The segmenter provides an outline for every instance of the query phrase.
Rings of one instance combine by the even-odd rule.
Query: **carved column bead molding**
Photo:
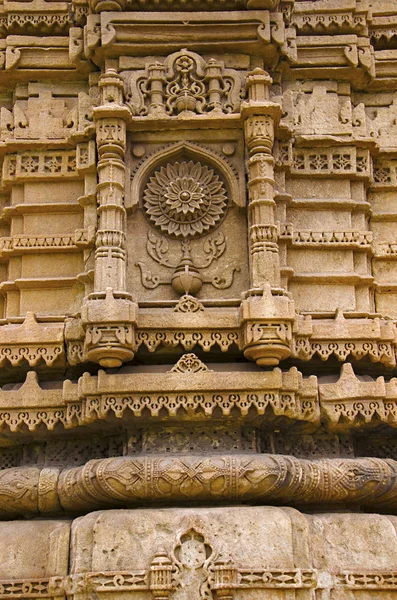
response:
[[[99,87],[101,91],[101,105],[94,110],[94,117],[96,125],[98,160],[98,185],[97,192],[99,224],[96,239],[94,293],[87,298],[83,307],[82,317],[86,332],[85,339],[85,349],[88,360],[98,362],[105,367],[116,367],[133,358],[134,324],[136,320],[136,307],[126,289],[126,260],[125,239],[126,213],[124,205],[125,177],[124,157],[126,144],[126,121],[129,117],[129,110],[123,104],[123,93],[124,83],[120,75],[113,69],[109,69],[99,78]]]
[[[289,456],[264,454],[253,457],[245,455],[191,456],[120,457],[92,460],[83,466],[59,470],[55,468],[17,467],[0,471],[0,517],[7,518],[31,514],[50,514],[62,510],[67,513],[82,513],[98,509],[129,505],[141,505],[147,502],[164,503],[170,502],[177,503],[189,501],[214,502],[253,502],[257,504],[281,503],[291,506],[311,506],[321,504],[382,509],[397,512],[397,461],[373,458],[304,460]]]
[[[251,287],[242,303],[240,317],[242,325],[242,332],[244,355],[261,366],[276,365],[291,354],[292,325],[295,315],[294,305],[280,288],[280,267],[278,241],[278,229],[275,222],[274,179],[274,159],[272,155],[275,128],[281,115],[281,106],[270,100],[270,87],[272,80],[266,72],[257,67],[247,78],[248,100],[242,103],[241,112],[245,127],[245,141],[249,156],[248,163],[248,177],[249,199],[248,211],[250,270],[250,283]]]

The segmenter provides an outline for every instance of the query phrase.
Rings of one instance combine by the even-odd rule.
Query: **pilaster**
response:
[[[260,366],[275,365],[290,354],[290,345],[292,337],[291,324],[294,318],[293,304],[284,291],[280,287],[280,267],[278,241],[279,232],[275,222],[274,161],[272,154],[274,142],[274,134],[281,115],[281,105],[270,100],[271,77],[264,71],[257,67],[247,78],[248,100],[242,104],[241,112],[244,122],[245,142],[248,155],[248,184],[249,202],[248,206],[250,283],[251,287],[246,293],[240,310],[244,351],[246,358],[256,361]]]
[[[109,69],[99,78],[99,86],[101,93],[101,105],[94,110],[97,141],[98,163],[97,209],[98,215],[98,229],[96,237],[94,291],[86,300],[83,309],[83,319],[86,329],[85,343],[88,359],[108,367],[116,367],[133,358],[134,354],[132,347],[134,336],[133,325],[136,319],[136,307],[126,289],[126,265],[125,232],[126,211],[124,205],[125,175],[126,122],[130,113],[123,103],[123,80],[115,69]]]

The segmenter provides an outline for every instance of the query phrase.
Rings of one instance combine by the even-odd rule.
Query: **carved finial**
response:
[[[170,372],[187,373],[207,372],[211,372],[205,364],[193,353],[189,353],[182,356],[170,371]]]

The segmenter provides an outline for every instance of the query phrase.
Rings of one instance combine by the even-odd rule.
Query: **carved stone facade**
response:
[[[4,1],[0,3],[0,600],[397,600],[397,4],[389,0],[133,0]]]

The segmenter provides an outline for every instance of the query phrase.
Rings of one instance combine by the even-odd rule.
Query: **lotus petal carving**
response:
[[[153,224],[163,232],[173,237],[182,238],[197,237],[215,228],[223,217],[227,206],[227,198],[224,183],[215,170],[198,162],[177,162],[160,167],[150,178],[144,191],[144,210]]]

